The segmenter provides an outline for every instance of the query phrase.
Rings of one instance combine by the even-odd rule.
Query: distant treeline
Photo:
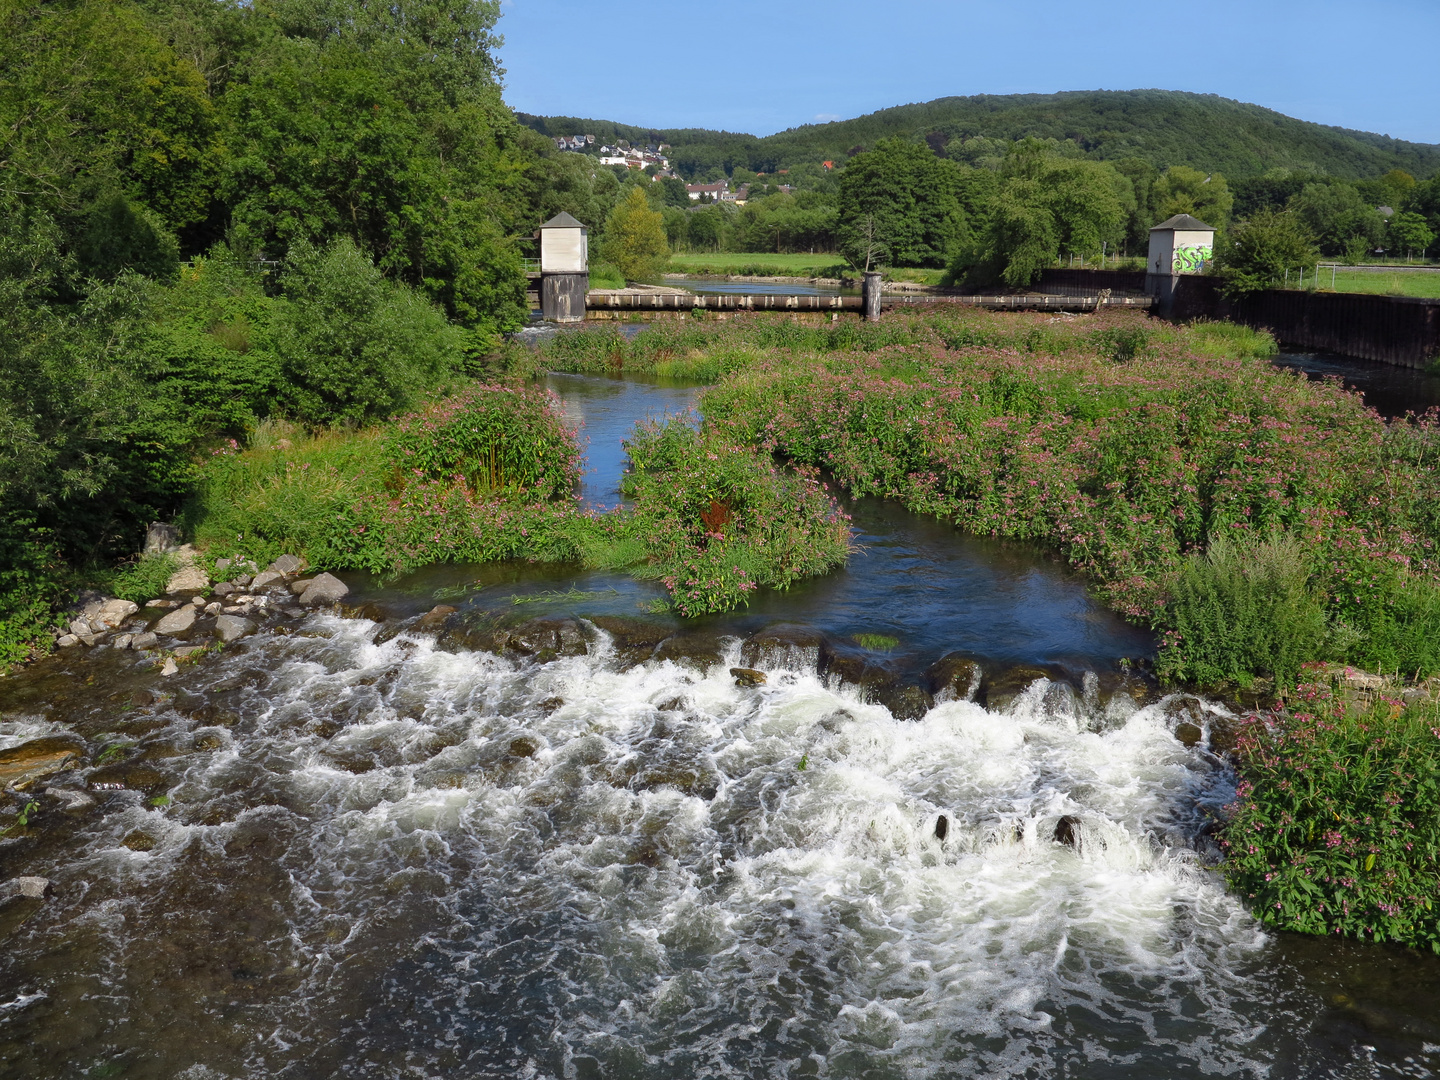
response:
[[[1233,180],[1249,179],[1278,168],[1348,179],[1375,178],[1397,167],[1423,180],[1440,171],[1440,147],[1296,120],[1268,109],[1215,96],[1161,90],[1068,92],[1058,94],[955,97],[886,109],[855,119],[803,126],[765,137],[701,129],[654,129],[592,119],[519,115],[520,121],[551,136],[591,133],[602,141],[669,142],[676,169],[687,179],[710,182],[739,168],[768,174],[826,160],[839,163],[892,137],[927,144],[939,156],[974,165],[993,164],[1013,142],[1029,138],[1071,143],[1085,156],[1104,161],[1141,160],[1162,171],[1176,165],[1222,173]]]

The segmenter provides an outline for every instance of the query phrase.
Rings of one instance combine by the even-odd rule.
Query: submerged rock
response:
[[[1066,815],[1061,817],[1057,823],[1053,836],[1053,840],[1079,851],[1082,843],[1083,824],[1080,818],[1072,815]]]
[[[593,616],[589,621],[612,637],[618,658],[627,667],[650,659],[659,645],[673,634],[673,628],[641,619],[621,616],[601,616]]]
[[[686,666],[707,669],[723,660],[726,642],[723,636],[712,631],[686,631],[667,638],[657,646],[651,657],[656,661],[667,661]]]
[[[929,667],[925,674],[926,686],[937,703],[952,701],[972,701],[976,699],[982,683],[983,671],[979,663],[972,658],[959,653],[951,653],[944,656]]]
[[[72,736],[45,736],[0,752],[0,787],[20,791],[25,790],[38,780],[79,764],[84,750],[84,741]]]
[[[744,687],[753,687],[766,683],[767,677],[765,673],[756,669],[743,667],[731,667],[730,672],[737,685]]]
[[[559,617],[542,617],[530,620],[509,630],[504,646],[507,650],[531,656],[542,663],[560,656],[577,656],[585,654],[587,641],[584,627],[577,618],[569,616]]]
[[[1055,665],[1033,665],[1025,664],[1002,669],[992,674],[987,673],[982,680],[977,697],[978,702],[994,712],[1007,709],[1038,680],[1046,679],[1053,683],[1066,683],[1067,676],[1064,670]]]
[[[900,678],[888,664],[876,660],[874,653],[843,642],[825,641],[820,650],[819,671],[830,681],[859,688],[861,700],[884,707],[898,720],[918,720],[934,706],[934,699],[928,689]]]
[[[416,625],[418,629],[429,631],[438,630],[450,615],[455,614],[458,609],[451,605],[441,604],[434,607],[419,619]],[[378,617],[367,613],[365,617],[377,622],[385,622],[383,611]]]
[[[776,624],[753,634],[742,644],[741,657],[745,664],[754,667],[761,665],[813,670],[818,667],[821,649],[825,640],[824,635],[815,628],[797,624]]]

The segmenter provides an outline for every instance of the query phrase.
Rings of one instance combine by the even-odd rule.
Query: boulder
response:
[[[173,635],[183,633],[191,629],[195,623],[199,612],[193,605],[186,605],[175,610],[164,616],[154,625],[153,630],[156,634],[164,634]]]
[[[754,687],[766,683],[767,677],[765,673],[756,669],[743,667],[731,667],[730,673],[738,686],[747,687]]]
[[[78,618],[71,621],[68,626],[69,634],[79,637],[90,635],[93,631],[88,621],[82,618]]]
[[[277,584],[283,584],[284,574],[274,570],[268,570],[259,574],[252,580],[250,587],[252,591],[257,592]]]
[[[179,605],[176,601],[165,599],[152,599],[146,603],[145,608],[166,609],[173,609]]]
[[[0,751],[0,788],[24,790],[38,780],[77,765],[83,753],[84,742],[76,738],[61,736],[48,736],[32,740],[18,746]]]
[[[98,625],[108,629],[114,629],[118,627],[127,619],[139,611],[138,605],[131,601],[120,599],[112,599],[103,604],[99,611],[90,619],[92,626]]]
[[[308,578],[300,578],[290,583],[289,588],[291,593],[297,596],[302,595],[315,579],[312,577]]]
[[[52,883],[46,878],[35,876],[21,876],[9,880],[0,885],[0,897],[8,899],[12,897],[20,897],[29,899],[42,900],[50,896],[53,891]]]
[[[158,641],[158,635],[153,632],[145,632],[132,636],[130,643],[130,648],[136,650],[146,649],[154,647]]]
[[[328,573],[323,573],[311,579],[307,587],[300,596],[300,603],[305,606],[336,603],[349,593],[349,589],[340,579]]]
[[[256,632],[258,628],[256,623],[240,616],[223,614],[216,617],[215,628],[217,634],[223,642],[231,642]]]
[[[166,658],[162,667],[160,674],[163,676],[172,676],[178,673],[178,666],[173,658]]]
[[[128,649],[135,635],[126,633],[128,634],[121,634],[115,637],[112,642],[113,647],[117,649]]]
[[[288,576],[298,573],[305,565],[304,560],[297,556],[288,554],[282,554],[267,568],[269,571]]]
[[[220,597],[224,597],[228,596],[236,591],[236,586],[228,582],[223,581],[216,584],[211,590],[213,595]]]
[[[64,634],[59,637],[56,642],[57,647],[65,648],[74,646],[79,644],[79,636],[72,634]]]
[[[165,592],[170,595],[194,594],[205,590],[210,585],[210,580],[207,574],[197,565],[191,563],[181,567],[168,581],[165,588]]]
[[[207,605],[205,597],[201,595],[196,595],[190,599],[190,604],[195,607],[203,610]]]
[[[178,659],[184,659],[204,650],[204,646],[184,646],[173,649],[173,656]]]

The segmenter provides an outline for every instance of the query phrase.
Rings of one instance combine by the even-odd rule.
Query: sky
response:
[[[507,102],[519,112],[609,120],[658,128],[705,127],[763,135],[807,123],[858,116],[886,107],[954,95],[1057,92],[1062,90],[1159,88],[1216,94],[1261,105],[1300,119],[1440,144],[1440,0],[1211,0],[1207,2],[1005,3],[994,0],[501,0]]]

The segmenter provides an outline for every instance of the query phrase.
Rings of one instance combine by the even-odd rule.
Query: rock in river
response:
[[[337,602],[349,593],[349,589],[340,579],[328,573],[323,573],[312,578],[300,598],[300,604],[307,606]]]
[[[161,618],[153,627],[154,633],[175,635],[191,630],[199,613],[193,605],[186,605],[175,610]]]
[[[50,736],[36,739],[0,752],[0,788],[23,790],[40,779],[78,764],[83,751],[83,742],[77,739],[60,736]]]
[[[228,643],[256,632],[257,624],[251,620],[235,615],[223,614],[216,617],[215,630],[221,640]]]

